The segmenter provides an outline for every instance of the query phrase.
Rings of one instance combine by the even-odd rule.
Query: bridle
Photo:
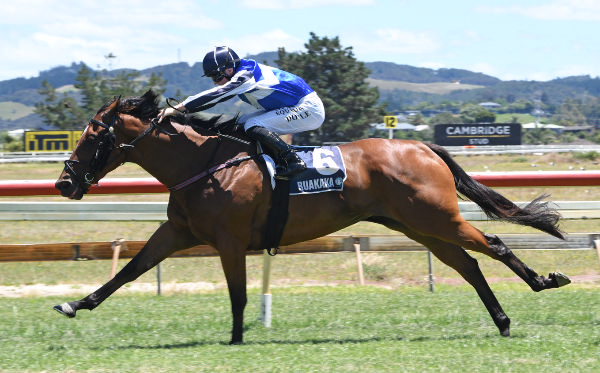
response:
[[[114,131],[117,114],[112,115],[109,125],[101,121],[91,118],[88,125],[93,124],[101,127],[107,130],[99,133],[97,139],[98,145],[94,155],[87,165],[77,160],[65,160],[65,164],[64,171],[87,193],[98,173],[117,161],[125,151],[134,148],[135,144],[151,132],[157,130],[170,136],[176,135],[162,128],[158,122],[157,118],[152,119],[149,126],[135,138],[127,143],[122,143],[115,147],[115,141],[116,137]],[[198,180],[219,170],[242,162],[257,157],[260,153],[256,155],[232,159],[227,162],[213,167],[173,187],[169,188],[171,190],[178,190]],[[215,134],[219,138],[225,138],[239,142],[246,145],[251,143],[231,135],[224,134],[217,130],[206,128],[204,129]],[[114,149],[118,149],[119,153],[115,158],[109,161],[110,155]],[[209,165],[216,154],[218,148],[218,144],[210,158]],[[75,169],[75,164],[82,171],[80,174]],[[167,104],[171,105],[167,99]],[[125,163],[124,159],[121,163]]]
[[[130,142],[120,144],[115,147],[115,141],[116,137],[114,131],[117,114],[114,114],[111,119],[109,125],[101,121],[91,118],[88,125],[93,124],[101,127],[107,130],[99,134],[97,139],[98,145],[94,155],[87,165],[84,164],[78,160],[65,160],[65,164],[64,171],[87,192],[92,185],[97,174],[108,166],[113,164],[126,150],[134,148],[135,144],[144,137],[159,127],[156,117],[151,121],[151,125]],[[110,153],[116,148],[120,150],[118,156],[109,162]],[[73,166],[78,165],[83,171],[83,176],[77,172]],[[163,130],[166,134],[171,134]]]

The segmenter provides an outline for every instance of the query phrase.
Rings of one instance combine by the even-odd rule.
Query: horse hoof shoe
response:
[[[549,275],[552,277],[556,280],[558,287],[561,287],[567,285],[571,283],[571,281],[567,276],[560,272],[554,272]]]
[[[70,318],[71,318],[75,317],[76,313],[71,306],[67,303],[62,303],[64,304],[54,306],[53,309],[62,314]]]

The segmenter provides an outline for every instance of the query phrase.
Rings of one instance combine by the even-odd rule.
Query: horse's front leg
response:
[[[231,302],[233,320],[231,344],[238,344],[243,342],[243,314],[247,302],[246,279],[246,255],[245,250],[236,245],[232,246],[228,246],[226,250],[222,246],[218,246],[218,249],[221,261],[226,278]]]
[[[136,256],[120,271],[114,277],[101,287],[91,294],[82,299],[77,301],[67,302],[60,305],[54,306],[55,310],[69,317],[75,317],[78,309],[86,309],[91,310],[95,308],[123,285],[134,280],[176,251],[191,247],[198,243],[196,239],[186,230],[176,229],[172,223],[169,221],[160,226]]]

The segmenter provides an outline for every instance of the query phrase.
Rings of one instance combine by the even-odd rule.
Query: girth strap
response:
[[[276,179],[276,185],[272,195],[272,199],[265,226],[265,231],[262,242],[262,249],[266,249],[268,254],[272,256],[276,255],[281,238],[288,219],[289,209],[289,200],[290,180]]]

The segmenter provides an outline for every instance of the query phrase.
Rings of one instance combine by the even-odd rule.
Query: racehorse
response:
[[[231,344],[243,342],[243,314],[246,303],[246,251],[260,249],[273,192],[266,166],[256,145],[238,141],[224,133],[235,124],[235,119],[192,118],[181,115],[159,124],[155,119],[159,111],[158,95],[149,91],[140,97],[116,98],[102,107],[90,120],[55,185],[64,197],[80,200],[90,187],[124,162],[135,162],[171,190],[168,205],[168,220],[159,227],[139,253],[112,279],[85,298],[55,306],[56,311],[73,318],[78,310],[95,308],[123,285],[134,280],[173,253],[200,244],[209,244],[218,251],[228,285],[233,319]],[[476,261],[466,250],[482,253],[505,264],[536,292],[569,284],[569,278],[557,271],[541,277],[521,261],[496,235],[485,233],[475,228],[460,215],[457,199],[458,193],[478,204],[490,218],[532,227],[564,240],[558,225],[560,216],[541,195],[524,207],[519,207],[500,194],[471,178],[441,146],[413,141],[378,139],[364,139],[339,146],[348,172],[342,191],[290,196],[289,216],[279,243],[284,246],[324,236],[360,221],[374,222],[395,230],[424,245],[440,260],[457,271],[476,291],[503,337],[510,335],[510,321],[486,281]],[[244,139],[243,131],[236,136]]]

